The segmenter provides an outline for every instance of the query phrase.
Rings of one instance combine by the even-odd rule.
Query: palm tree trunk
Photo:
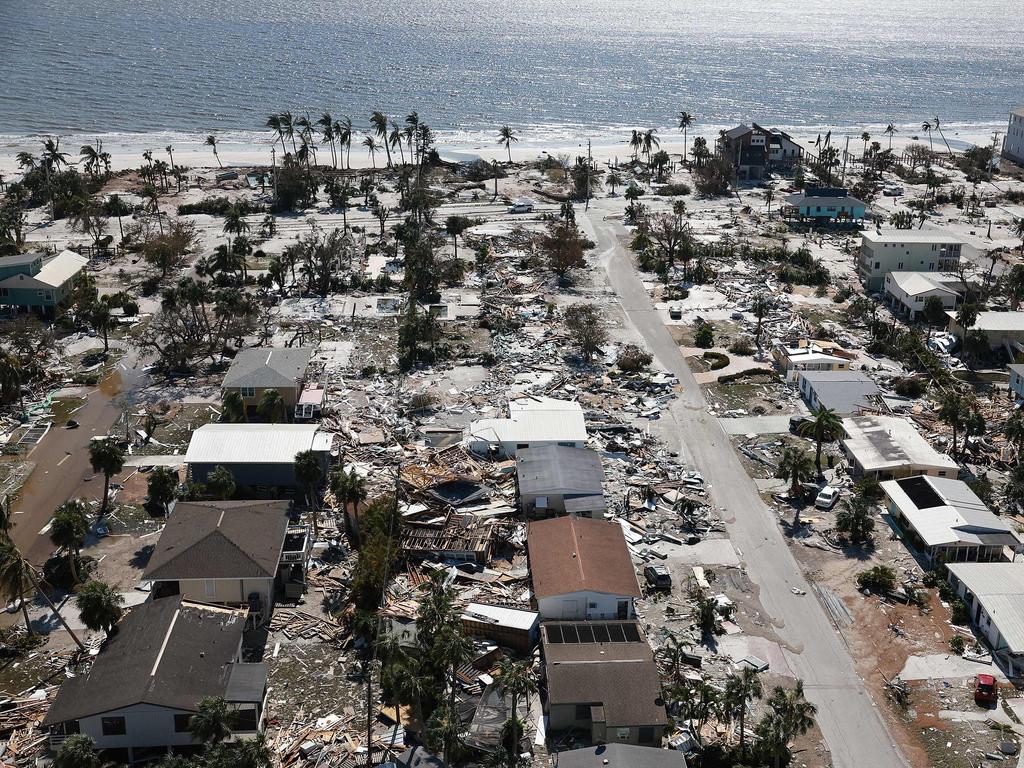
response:
[[[745,702],[742,701],[739,715],[740,737],[739,750],[741,762],[745,752]]]
[[[821,438],[819,436],[816,441],[816,453],[815,462],[817,470],[819,477],[822,473],[821,464],[822,442]]]
[[[111,476],[104,473],[104,489],[100,513],[101,518],[104,516],[108,508],[109,490]]]
[[[50,598],[39,586],[34,574],[29,568],[28,573],[34,587],[38,593],[42,595],[54,614],[82,652],[86,650],[84,645],[67,623]]]
[[[21,600],[21,609],[25,623],[28,636],[32,637],[35,633],[31,625],[31,623],[27,609],[27,601],[22,595]]]

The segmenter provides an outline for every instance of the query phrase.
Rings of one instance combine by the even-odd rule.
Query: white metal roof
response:
[[[990,511],[981,499],[962,481],[950,478],[921,476],[882,482],[881,486],[886,494],[921,537],[927,547],[957,544],[989,546],[1018,546],[1019,542],[1010,525]],[[922,504],[915,500],[913,492],[907,493],[908,483],[927,486],[934,494],[923,494],[938,505]]]
[[[911,271],[893,271],[890,275],[894,283],[909,296],[915,296],[932,291],[939,291],[953,296],[960,295],[945,283],[958,281],[957,277],[953,275],[944,275],[940,273],[915,272]]]
[[[948,563],[947,568],[975,597],[995,624],[1012,654],[1024,653],[1024,563],[1006,562],[989,562],[985,563]]]
[[[957,243],[963,243],[964,239],[954,233],[941,230],[903,230],[895,229],[881,232],[874,230],[867,230],[862,233],[863,241],[871,243],[910,244]]]
[[[948,456],[933,449],[918,432],[912,423],[904,418],[873,415],[847,418],[843,420],[843,427],[847,437],[843,439],[843,444],[867,472],[883,471],[909,466],[956,470],[957,464]]]
[[[1002,332],[1024,331],[1024,311],[985,311],[979,313],[971,330]],[[951,320],[956,320],[956,312],[948,311],[947,315]]]
[[[478,622],[490,620],[496,625],[526,631],[531,630],[538,621],[539,614],[532,611],[479,603],[468,603],[463,610],[462,619]]]
[[[81,271],[88,262],[87,258],[69,250],[65,250],[44,263],[39,273],[34,276],[35,280],[55,288],[60,287]]]
[[[320,432],[315,424],[216,424],[203,425],[193,432],[185,458],[187,463],[218,464],[287,464],[293,462],[296,454],[308,450],[327,452],[331,448],[332,437],[330,433]]]
[[[502,443],[575,442],[586,442],[587,436],[582,408],[578,402],[536,397],[509,401],[509,418],[499,419],[483,419],[472,422],[469,429],[469,438],[473,440]]]

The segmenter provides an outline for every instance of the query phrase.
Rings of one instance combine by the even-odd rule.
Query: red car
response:
[[[998,703],[998,691],[994,676],[986,674],[977,674],[974,692],[974,696],[976,703],[983,704],[994,704]]]

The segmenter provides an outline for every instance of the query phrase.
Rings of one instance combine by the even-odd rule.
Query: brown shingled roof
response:
[[[528,523],[528,555],[534,594],[538,598],[581,591],[591,591],[607,594],[640,597],[640,592],[636,575],[621,527],[617,522],[567,516]]]

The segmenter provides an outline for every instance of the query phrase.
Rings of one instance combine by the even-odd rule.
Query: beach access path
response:
[[[627,319],[644,341],[660,365],[678,377],[682,391],[662,417],[650,424],[671,447],[677,447],[686,464],[700,471],[710,484],[711,500],[722,511],[729,535],[752,581],[760,587],[760,600],[782,642],[791,669],[803,680],[806,697],[817,706],[817,722],[828,744],[835,768],[901,768],[909,765],[888,730],[877,707],[857,673],[845,642],[826,614],[789,549],[774,513],[764,504],[752,479],[748,476],[719,420],[711,415],[701,389],[651,301],[620,238],[626,233],[618,218],[622,210],[619,200],[592,201],[589,213],[577,208],[577,220],[597,245],[596,250]]]

